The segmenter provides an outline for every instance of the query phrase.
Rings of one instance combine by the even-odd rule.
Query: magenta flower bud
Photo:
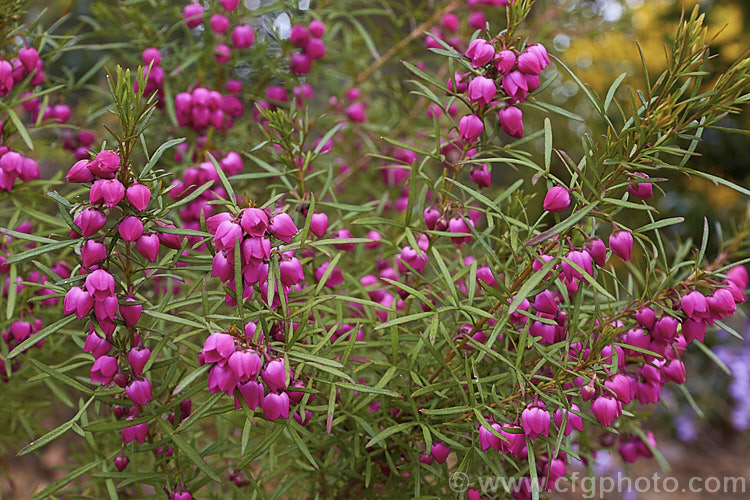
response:
[[[419,462],[427,465],[431,465],[432,464],[434,460],[432,456],[433,455],[422,454],[419,459]]]
[[[252,379],[256,379],[260,371],[262,365],[262,361],[259,355],[255,351],[249,350],[244,351],[235,351],[228,359],[227,364],[240,382],[245,382]]]
[[[284,212],[273,216],[268,230],[277,238],[285,242],[289,243],[293,237],[297,234],[298,230],[290,216]]]
[[[627,186],[627,191],[633,196],[644,199],[648,199],[653,197],[653,185],[648,182],[637,182],[639,183],[634,183]],[[650,177],[644,173],[636,173],[635,176],[643,179],[647,179]]]
[[[366,121],[366,111],[364,105],[360,103],[354,103],[347,107],[346,112],[347,116],[352,122],[361,123]]]
[[[286,388],[287,386],[286,378],[287,374],[285,368],[285,363],[283,358],[277,358],[266,364],[261,373],[261,378],[271,392],[277,392]]]
[[[545,48],[542,44],[537,43],[527,46],[526,51],[535,55],[539,59],[541,69],[543,69],[550,64],[550,60],[548,56],[547,52]]]
[[[562,430],[565,436],[569,436],[572,432],[574,430],[581,432],[583,431],[583,422],[582,417],[576,413],[580,413],[580,409],[576,404],[571,404],[570,410],[559,408],[554,412],[554,421],[558,429]],[[567,415],[567,421],[564,430],[561,428],[565,415]]]
[[[230,334],[215,332],[210,335],[205,342],[202,351],[205,361],[211,363],[221,363],[228,359],[235,351],[235,340]]]
[[[543,403],[539,402],[530,404],[522,413],[521,419],[524,433],[531,438],[534,439],[541,435],[549,436],[550,416]]]
[[[459,131],[462,139],[467,142],[472,142],[481,136],[484,129],[484,125],[482,120],[478,116],[471,114],[463,117],[459,122]]]
[[[267,238],[251,238],[253,237],[244,239],[242,246],[242,260],[244,264],[256,263],[263,261],[268,260],[270,256],[270,240]]]
[[[704,341],[707,325],[702,321],[697,321],[690,319],[686,319],[682,324],[682,334],[686,342],[690,343],[694,340]]]
[[[486,24],[487,22],[486,17],[483,12],[479,11],[475,11],[470,13],[468,20],[469,26],[476,30],[482,30],[486,28]]]
[[[37,68],[37,66],[40,61],[38,52],[35,48],[31,47],[24,47],[19,50],[18,54],[18,58],[21,62],[28,72],[30,72]]]
[[[146,378],[133,380],[126,388],[126,393],[133,403],[137,405],[144,405],[153,400],[150,382]]]
[[[529,74],[538,75],[541,71],[541,65],[539,60],[535,54],[527,51],[519,55],[517,60],[518,68],[522,73]]]
[[[471,101],[479,103],[481,105],[486,105],[491,103],[497,92],[497,89],[495,83],[492,79],[486,78],[482,76],[477,76],[468,84],[468,96]]]
[[[328,228],[328,216],[324,213],[314,213],[311,217],[310,227],[310,231],[318,237],[322,237],[326,232]]]
[[[612,377],[605,381],[605,386],[613,393],[617,400],[624,404],[630,403],[632,401],[633,397],[630,380],[627,376],[618,373],[612,376]]]
[[[285,286],[292,286],[304,281],[304,274],[302,264],[295,256],[288,260],[282,260],[279,264],[279,270],[281,282]]]
[[[220,34],[226,32],[230,26],[230,22],[228,18],[222,14],[214,14],[210,20],[210,25],[212,29],[215,33]]]
[[[443,464],[447,459],[450,452],[450,448],[446,445],[442,443],[438,442],[433,444],[431,450],[431,455],[438,463]]]
[[[239,49],[243,48],[247,48],[253,45],[255,38],[254,31],[252,27],[245,25],[240,25],[235,27],[232,31],[231,38],[235,48]]]
[[[123,320],[127,326],[132,326],[136,325],[140,318],[142,311],[142,304],[129,304],[135,302],[135,299],[131,298],[126,298],[123,304],[120,304],[119,309],[120,315]]]
[[[557,314],[558,310],[558,306],[553,294],[549,290],[545,290],[536,296],[532,306],[539,312],[548,314],[553,315]]]
[[[106,223],[106,216],[99,210],[91,208],[87,208],[74,217],[74,222],[81,230],[82,235],[87,238],[92,236],[98,232]]]
[[[720,319],[726,316],[732,315],[737,309],[735,301],[730,291],[725,288],[714,291],[712,296],[707,298],[710,319]]]
[[[97,333],[92,330],[87,336],[84,346],[83,352],[91,352],[95,360],[107,354],[111,350],[112,346],[106,339],[99,337]]]
[[[605,396],[599,396],[592,402],[591,406],[592,412],[602,426],[609,427],[622,413],[621,403],[613,397]]]
[[[345,229],[341,229],[336,232],[335,239],[347,239],[354,238],[352,234],[349,230]],[[355,243],[344,243],[340,244],[334,244],[334,247],[341,250],[349,251],[353,251],[355,247]]]
[[[139,376],[143,374],[143,370],[149,359],[151,354],[150,350],[146,348],[132,348],[128,354],[128,362],[132,369],[135,374]]]
[[[115,458],[113,462],[118,472],[122,472],[126,468],[129,463],[129,459],[125,456],[121,454],[116,457]]]
[[[310,38],[310,34],[308,30],[305,26],[301,25],[293,25],[290,31],[290,35],[289,39],[291,43],[298,47],[303,48],[306,46]]]
[[[96,158],[88,164],[89,170],[97,177],[105,179],[110,179],[114,178],[115,174],[119,169],[121,160],[119,154],[110,150],[103,150],[97,154]]]
[[[660,399],[661,384],[654,382],[642,382],[638,381],[637,398],[641,404],[657,403]]]
[[[377,248],[381,246],[382,235],[376,231],[370,230],[367,234],[367,238],[374,240],[364,244],[367,249],[372,249]]]
[[[502,130],[507,134],[515,138],[522,138],[524,133],[522,112],[518,107],[512,106],[508,106],[501,109],[498,113],[499,122]]]
[[[513,103],[525,101],[528,90],[528,82],[525,77],[524,74],[519,71],[512,71],[502,77],[502,87],[506,94],[511,98],[510,102]]]
[[[289,418],[289,406],[290,404],[288,395],[284,392],[279,394],[272,392],[264,396],[262,406],[265,419],[272,421],[281,417],[285,418]]]
[[[133,184],[126,189],[126,197],[128,201],[137,211],[142,212],[147,208],[151,198],[151,193],[148,187],[142,184]]]
[[[629,231],[621,230],[617,230],[609,236],[609,244],[611,251],[625,261],[630,261],[633,247],[633,237]]]
[[[94,304],[95,317],[101,322],[114,320],[117,310],[117,298],[114,296],[110,296],[100,300],[97,299]]]
[[[95,383],[97,382],[107,386],[113,379],[118,370],[118,367],[116,358],[109,356],[101,356],[95,360],[90,373],[90,380]]]
[[[154,234],[145,234],[137,238],[135,246],[139,253],[150,262],[155,262],[158,258],[160,239],[158,235]]]
[[[687,294],[681,298],[681,308],[688,318],[695,320],[700,319],[706,319],[708,316],[708,301],[704,295],[697,291],[694,291]]]
[[[122,442],[126,443],[130,442],[134,440],[139,443],[143,443],[147,437],[148,431],[148,423],[143,423],[121,429],[121,434]],[[131,420],[134,418],[131,416],[125,420]]]
[[[214,56],[217,61],[221,64],[228,62],[231,58],[231,48],[225,44],[218,44],[214,50]],[[212,119],[211,124],[216,128],[221,128],[222,123],[223,121],[223,111],[219,111],[218,113],[222,113],[221,115],[217,114],[215,115],[212,114]]]
[[[311,59],[305,54],[294,52],[290,59],[290,65],[289,67],[291,72],[296,75],[300,75],[309,74],[311,67]]]
[[[240,223],[241,227],[245,230],[245,232],[254,237],[263,237],[268,226],[268,217],[265,211],[257,208],[248,208],[243,211]]]
[[[94,303],[94,298],[86,291],[79,287],[72,287],[65,295],[63,303],[63,308],[64,314],[69,314],[74,313],[79,320],[90,313]]]
[[[747,269],[742,265],[736,265],[726,272],[727,278],[737,286],[741,292],[745,290],[750,282],[750,278]]]
[[[142,54],[142,59],[145,65],[149,65],[153,60],[153,66],[158,66],[161,61],[161,54],[160,50],[154,47],[149,47],[144,50]]]
[[[636,319],[639,324],[644,328],[650,330],[653,328],[656,321],[656,316],[654,311],[648,307],[644,307],[639,310],[636,314]]]
[[[554,186],[548,190],[543,203],[543,209],[552,212],[560,212],[566,210],[570,204],[570,195],[567,189],[561,186]]]
[[[678,359],[673,359],[661,367],[664,381],[671,381],[680,384],[684,384],[686,380],[686,373],[684,363]]]
[[[107,250],[105,244],[91,240],[86,240],[81,248],[82,263],[85,268],[89,268],[104,261],[107,256]]]
[[[320,38],[324,35],[326,28],[325,24],[319,20],[312,20],[309,24],[309,30],[311,35],[316,38]]]
[[[487,266],[482,266],[477,269],[477,278],[482,285],[486,285],[490,287],[497,287],[499,284],[497,280],[493,274],[491,269]]]
[[[436,228],[438,220],[441,216],[441,212],[437,208],[433,207],[429,207],[425,209],[423,214],[425,223],[428,229],[432,230]]]
[[[479,439],[480,445],[482,450],[485,451],[490,448],[494,449],[498,451],[501,449],[501,438],[493,433],[491,431],[480,424],[479,427]],[[499,424],[492,424],[492,427],[499,433],[501,428]]]
[[[243,229],[242,229],[241,225],[229,220],[220,223],[214,235],[214,243],[217,249],[233,251],[235,247],[236,242],[242,238]]]
[[[236,375],[229,366],[221,363],[218,363],[213,365],[209,373],[208,380],[209,392],[213,394],[221,392],[231,395],[235,388],[238,382]]]
[[[344,277],[342,273],[338,268],[334,268],[326,281],[325,286],[332,288],[336,287],[344,282]],[[330,264],[328,261],[317,268],[315,272],[316,279],[320,281],[323,277]]]
[[[228,259],[227,254],[223,251],[218,251],[215,255],[212,262],[212,277],[219,277],[222,282],[228,282],[234,277],[234,269],[233,262]]]
[[[220,0],[220,4],[225,10],[230,12],[235,10],[239,4],[239,0]]]
[[[89,182],[94,180],[94,176],[88,168],[89,162],[88,160],[78,160],[71,168],[66,176],[67,181],[73,183],[82,183]]]
[[[143,232],[143,224],[136,216],[127,216],[118,224],[118,232],[124,241],[130,244],[140,238]]]
[[[125,197],[125,189],[121,182],[115,179],[105,180],[97,181],[100,185],[101,197],[108,208],[112,208],[120,202]]]
[[[114,295],[115,283],[113,276],[106,271],[99,269],[94,271],[86,277],[85,283],[85,287],[89,294],[98,300],[102,300],[110,296]]]
[[[455,31],[460,27],[458,15],[452,13],[448,13],[441,18],[440,25],[444,28],[449,31]]]
[[[264,389],[262,384],[256,381],[251,380],[244,383],[238,383],[237,388],[239,391],[241,396],[245,401],[249,409],[253,410],[259,406],[262,403],[264,395]],[[236,397],[235,402],[235,408],[239,409],[240,407],[239,401]]]
[[[466,242],[470,242],[472,237],[471,236],[471,230],[466,220],[462,217],[457,215],[449,220],[448,224],[448,231],[452,233],[469,233],[469,236],[452,237],[453,244],[460,245]]]
[[[472,60],[472,67],[477,68],[486,64],[492,60],[495,54],[495,50],[492,44],[481,38],[476,38],[469,46],[465,54],[468,58]]]
[[[202,17],[204,10],[203,6],[197,3],[193,3],[185,6],[183,10],[183,18],[189,28],[195,28],[201,24],[202,24]]]
[[[594,238],[586,242],[584,249],[591,257],[594,263],[599,266],[603,267],[606,263],[606,247],[604,243],[600,238]]]

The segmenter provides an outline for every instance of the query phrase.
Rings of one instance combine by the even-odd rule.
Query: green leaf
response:
[[[8,355],[6,359],[11,359],[37,343],[48,336],[56,332],[77,319],[74,315],[67,315],[56,322],[43,328],[43,329],[14,348]]]
[[[395,434],[401,432],[407,431],[413,427],[418,425],[418,422],[411,421],[413,422],[407,422],[401,423],[391,427],[385,429],[373,437],[366,445],[366,447],[371,447],[382,442],[382,441]]]
[[[627,76],[627,73],[623,72],[624,73],[620,74],[610,87],[605,98],[604,104],[603,108],[605,113],[606,113],[620,85]]]
[[[33,143],[25,127],[20,119],[13,109],[6,104],[0,99],[0,105],[4,108],[20,136],[21,136],[26,145],[30,150],[34,150]]]
[[[218,483],[222,482],[220,478],[209,466],[199,452],[179,434],[175,432],[171,432],[169,436],[172,441],[180,450],[187,457],[197,466],[199,470],[214,481]],[[160,419],[156,419],[165,430],[167,432],[171,431],[167,423]]]

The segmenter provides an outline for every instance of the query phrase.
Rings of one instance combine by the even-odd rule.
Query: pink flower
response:
[[[484,129],[484,125],[482,120],[478,116],[471,114],[472,115],[467,115],[462,118],[459,123],[459,131],[462,139],[467,142],[472,142],[481,136]]]
[[[534,52],[529,52],[527,51],[519,55],[517,62],[518,62],[518,68],[522,73],[529,74],[538,75],[541,71],[541,63],[537,56]]]
[[[74,313],[78,319],[81,319],[89,313],[93,307],[94,301],[93,296],[79,287],[72,287],[66,294],[63,303],[63,310],[65,314],[69,314]]]
[[[554,186],[548,190],[543,203],[543,209],[552,212],[560,212],[566,210],[570,204],[570,195],[567,189],[561,186]]]
[[[245,401],[249,409],[253,410],[259,406],[263,400],[264,393],[264,389],[262,384],[256,381],[251,380],[244,383],[239,383],[237,386],[241,396]],[[235,408],[239,409],[240,403],[237,398],[235,401]]]
[[[512,71],[502,77],[502,85],[503,89],[508,96],[511,97],[511,103],[521,102],[525,100],[528,89],[528,84],[526,79],[521,71]]]
[[[150,350],[146,348],[132,348],[128,354],[128,362],[136,375],[142,375],[143,370],[149,359],[151,354]]]
[[[325,25],[322,21],[318,20],[312,20],[308,25],[310,32],[313,36],[317,38],[321,38],[324,34],[326,29]]]
[[[78,160],[71,168],[66,176],[67,181],[73,183],[83,183],[92,181],[94,178],[94,176],[88,168],[89,160]]]
[[[136,241],[136,248],[141,255],[151,262],[155,262],[157,260],[159,251],[160,239],[159,235],[153,234],[143,234]]]
[[[127,216],[118,224],[118,231],[123,240],[128,243],[131,243],[140,238],[143,232],[143,224],[136,216]]]
[[[518,107],[512,106],[508,106],[503,108],[498,112],[498,116],[501,128],[503,131],[512,137],[517,138],[522,138],[524,133],[522,112]]]
[[[236,242],[241,239],[243,230],[240,224],[237,223],[230,220],[227,220],[218,225],[214,235],[214,243],[218,249],[233,251],[235,247]]]
[[[148,423],[143,423],[121,429],[121,434],[122,442],[126,443],[130,442],[134,440],[139,443],[143,443],[148,433]],[[125,420],[133,420],[132,416]]]
[[[183,10],[183,18],[189,28],[194,28],[202,24],[202,17],[204,10],[203,5],[196,3],[192,3],[185,6]]]
[[[632,195],[636,197],[644,199],[648,199],[653,197],[653,185],[649,182],[637,182],[627,186],[627,191]],[[647,179],[650,177],[647,174],[643,173],[634,174],[636,178]]]
[[[74,222],[81,230],[82,235],[87,238],[92,236],[100,230],[106,224],[106,216],[99,210],[92,208],[87,208],[74,217]]]
[[[263,237],[268,226],[268,217],[265,211],[257,208],[247,208],[242,213],[240,224],[245,231],[250,235],[256,237]]]
[[[141,316],[142,310],[142,304],[132,304],[136,300],[133,298],[126,298],[123,304],[120,304],[119,309],[120,315],[123,320],[127,326],[132,326],[136,325]]]
[[[486,24],[487,22],[486,17],[483,12],[479,11],[475,11],[470,13],[468,21],[469,26],[476,30],[482,30],[486,28]]]
[[[334,288],[343,283],[344,281],[344,277],[342,273],[338,268],[334,267],[325,284],[329,288]],[[316,279],[319,281],[322,279],[326,271],[331,264],[327,262],[317,268],[315,272]]]
[[[144,50],[142,54],[142,59],[145,65],[149,65],[153,60],[153,66],[158,66],[161,61],[161,53],[159,49],[154,47],[149,47]],[[93,134],[91,137],[93,141]]]
[[[230,334],[215,332],[210,335],[205,342],[202,353],[206,362],[213,363],[221,363],[228,359],[235,351],[235,340]]]
[[[89,170],[97,177],[105,179],[110,179],[114,178],[115,174],[120,167],[120,156],[116,152],[109,150],[103,150],[97,154],[96,158],[88,164]]]
[[[305,48],[305,55],[311,60],[317,60],[325,57],[326,53],[326,45],[322,40],[318,39],[311,39],[307,44]]]
[[[296,257],[292,257],[291,259],[280,261],[279,266],[280,279],[284,286],[292,286],[304,281],[304,274],[301,262]]]
[[[214,14],[210,20],[210,25],[212,29],[215,33],[220,34],[226,32],[230,26],[230,22],[228,18],[222,14]]]
[[[107,251],[106,246],[102,243],[97,242],[93,240],[86,240],[81,249],[82,262],[84,267],[89,268],[104,261],[107,256]]]
[[[220,3],[224,9],[230,12],[236,9],[239,4],[239,0],[220,0]]]
[[[382,235],[376,231],[370,230],[367,234],[367,238],[374,240],[365,243],[365,247],[369,249],[377,248],[381,246]]]
[[[244,382],[252,379],[256,379],[260,371],[262,365],[262,361],[260,357],[255,351],[249,350],[242,351],[235,351],[228,359],[227,363],[229,367],[234,373],[240,382]]]
[[[609,238],[609,244],[611,251],[625,261],[630,261],[633,247],[633,237],[629,231],[621,230],[616,230]]]
[[[126,395],[137,405],[144,405],[153,400],[150,382],[145,378],[133,380],[126,388]]]
[[[245,25],[237,25],[233,30],[231,36],[232,41],[236,49],[247,48],[253,45],[255,36],[253,28],[249,26]]]
[[[120,202],[125,197],[125,189],[120,180],[112,179],[110,180],[99,180],[94,184],[99,186],[102,199],[108,208],[112,208]],[[92,185],[92,193],[94,192],[94,188]]]
[[[438,463],[443,464],[447,459],[450,452],[450,448],[446,445],[442,443],[438,442],[439,443],[433,443],[431,450],[431,455]]]
[[[283,358],[278,358],[269,362],[261,372],[261,378],[271,392],[277,392],[286,388],[287,386],[286,378],[287,374],[285,368],[285,363]]]
[[[351,121],[359,123],[366,121],[366,113],[364,105],[360,103],[353,103],[347,108],[346,112],[347,116]]]
[[[126,189],[126,197],[128,201],[137,211],[142,212],[147,208],[151,198],[151,193],[148,187],[142,184],[133,184]]]
[[[118,367],[116,358],[109,356],[101,356],[95,360],[90,373],[90,378],[92,382],[97,382],[107,386],[113,379],[118,370]]]
[[[85,287],[89,294],[98,300],[102,300],[110,296],[114,295],[115,283],[113,276],[104,270],[99,269],[94,271],[86,277],[85,283]]]
[[[495,83],[492,79],[481,76],[477,76],[468,84],[468,96],[471,101],[479,103],[481,105],[486,105],[491,103],[497,91]]]
[[[582,417],[576,413],[580,413],[580,409],[576,404],[571,404],[570,410],[559,408],[554,412],[554,421],[557,427],[563,431],[565,436],[567,436],[571,434],[574,429],[582,433],[583,429],[583,422]],[[565,415],[567,415],[567,422],[564,431],[561,427]]]
[[[277,238],[288,243],[290,242],[293,237],[297,234],[298,230],[290,216],[284,212],[273,216],[268,230]]]
[[[289,397],[284,391],[279,394],[271,392],[271,393],[265,395],[262,405],[265,419],[273,421],[281,417],[285,418],[289,418]]]
[[[486,40],[477,37],[469,46],[465,54],[469,58],[472,60],[472,67],[477,68],[486,64],[492,60],[495,54],[494,46]]]
[[[290,31],[290,35],[289,39],[291,43],[298,47],[303,48],[306,46],[310,38],[310,34],[308,30],[305,26],[301,25],[293,25]]]
[[[606,263],[606,247],[604,243],[600,238],[594,238],[586,242],[584,249],[591,257],[594,263],[599,266],[604,266]]]
[[[592,412],[602,426],[609,427],[622,413],[621,403],[612,397],[606,396],[600,396],[595,399],[591,405]]]
[[[213,365],[209,373],[208,379],[209,391],[211,393],[225,392],[227,395],[231,395],[235,388],[238,382],[237,377],[232,369],[227,365],[218,363]]]
[[[550,416],[543,403],[539,402],[530,404],[522,413],[522,424],[524,432],[526,435],[533,439],[540,435],[549,436]]]

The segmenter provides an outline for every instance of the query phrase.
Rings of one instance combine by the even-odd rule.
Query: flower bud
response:
[[[137,211],[142,212],[147,208],[151,198],[151,193],[148,187],[142,184],[133,184],[126,189],[126,197],[128,201]]]
[[[472,142],[481,136],[484,129],[483,121],[478,116],[471,114],[473,115],[467,115],[462,118],[459,123],[459,131],[462,139],[467,142]]]
[[[609,244],[611,251],[625,261],[630,261],[633,247],[633,237],[629,231],[621,230],[616,230],[609,238]]]
[[[566,210],[570,204],[570,195],[567,189],[561,186],[554,186],[548,190],[543,203],[543,209],[552,212],[560,212]]]

